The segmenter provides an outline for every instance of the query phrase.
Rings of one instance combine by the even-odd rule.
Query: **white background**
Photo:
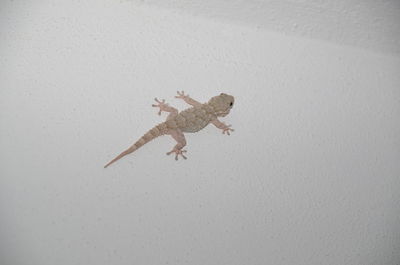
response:
[[[0,265],[143,264],[399,264],[400,250],[400,55],[390,40],[397,44],[398,36],[391,37],[384,23],[374,31],[388,39],[372,43],[348,40],[346,27],[341,38],[297,34],[240,22],[193,14],[178,8],[162,9],[136,1],[46,1],[27,4],[22,1],[3,1],[0,8]],[[162,120],[151,106],[154,97],[164,98],[172,105],[182,110],[188,106],[173,97],[177,90],[184,90],[202,103],[222,92],[235,95],[235,105],[230,114],[221,120],[233,125],[235,132],[227,137],[211,125],[197,134],[187,134],[187,160],[177,161],[165,155],[176,143],[167,135],[157,139],[106,169],[102,166],[134,142],[149,129]],[[373,11],[373,7],[362,6],[359,14],[364,20]],[[355,30],[365,37],[368,29]]]

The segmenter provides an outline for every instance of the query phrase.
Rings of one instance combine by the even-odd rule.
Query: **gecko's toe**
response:
[[[179,154],[181,156],[185,159],[187,159],[187,157],[182,153],[186,153],[188,151],[184,150],[172,150],[172,151],[165,153],[168,155],[173,154],[171,153],[175,153],[175,158],[176,162],[178,159]]]

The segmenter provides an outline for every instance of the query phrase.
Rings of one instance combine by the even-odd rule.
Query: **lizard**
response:
[[[223,134],[230,135],[230,132],[234,131],[231,127],[231,125],[227,125],[219,120],[218,117],[224,117],[228,115],[234,104],[234,97],[230,95],[223,93],[217,96],[213,97],[207,102],[203,104],[193,99],[184,93],[184,91],[178,92],[176,98],[183,99],[187,104],[191,105],[191,107],[180,112],[176,108],[172,107],[163,100],[153,99],[158,103],[151,106],[154,107],[159,108],[158,116],[164,111],[169,113],[165,122],[158,124],[147,132],[137,141],[131,146],[105,165],[104,168],[125,156],[135,151],[147,143],[156,138],[163,135],[170,135],[177,143],[171,151],[166,155],[175,154],[175,160],[178,160],[178,156],[182,156],[183,160],[188,158],[184,155],[187,151],[182,148],[187,145],[184,133],[194,133],[199,131],[211,123],[218,128],[221,129]]]

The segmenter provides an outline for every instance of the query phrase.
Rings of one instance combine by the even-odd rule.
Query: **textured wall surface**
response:
[[[333,1],[325,0],[205,0],[201,1],[195,0],[130,0],[138,4],[144,4],[186,12],[193,15],[206,17],[212,20],[224,20],[236,24],[243,24],[257,28],[270,30],[285,34],[321,40],[373,50],[380,52],[400,54],[400,0],[384,0],[380,1],[370,0],[337,0]]]
[[[131,1],[93,1],[36,2],[27,4],[21,1],[3,2],[0,11],[0,265],[142,264],[364,264],[396,265],[400,259],[400,163],[400,57],[382,48],[373,50],[284,34],[249,24],[193,16],[177,9],[161,9]],[[230,115],[223,119],[237,130],[229,137],[211,126],[196,134],[187,134],[188,161],[177,161],[165,155],[175,143],[168,137],[159,138],[105,170],[103,165],[162,119],[151,106],[154,96],[166,99],[170,104],[182,109],[188,107],[173,97],[179,88],[202,102],[222,91],[236,96],[235,106]]]

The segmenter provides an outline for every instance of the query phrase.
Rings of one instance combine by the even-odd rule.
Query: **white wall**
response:
[[[176,10],[162,10],[126,1],[94,1],[56,3],[52,1],[26,4],[18,0],[0,4],[0,265],[87,264],[398,264],[400,239],[400,118],[400,59],[398,55],[333,44],[323,41],[287,36],[249,26],[191,16]],[[237,129],[229,138],[211,126],[196,134],[187,134],[188,161],[177,161],[165,155],[175,143],[168,137],[159,138],[105,170],[103,165],[162,119],[151,106],[154,97],[165,98],[170,104],[182,109],[188,107],[172,97],[179,88],[202,102],[222,91],[236,96],[235,109],[223,120]]]
[[[308,38],[319,39],[343,45],[350,45],[386,53],[400,53],[400,0],[337,0],[333,1],[327,0],[201,0],[128,0],[138,4],[143,4],[181,11],[196,16],[202,16],[212,20],[223,20],[235,24],[243,24],[261,29],[276,31],[282,34],[294,35]]]

